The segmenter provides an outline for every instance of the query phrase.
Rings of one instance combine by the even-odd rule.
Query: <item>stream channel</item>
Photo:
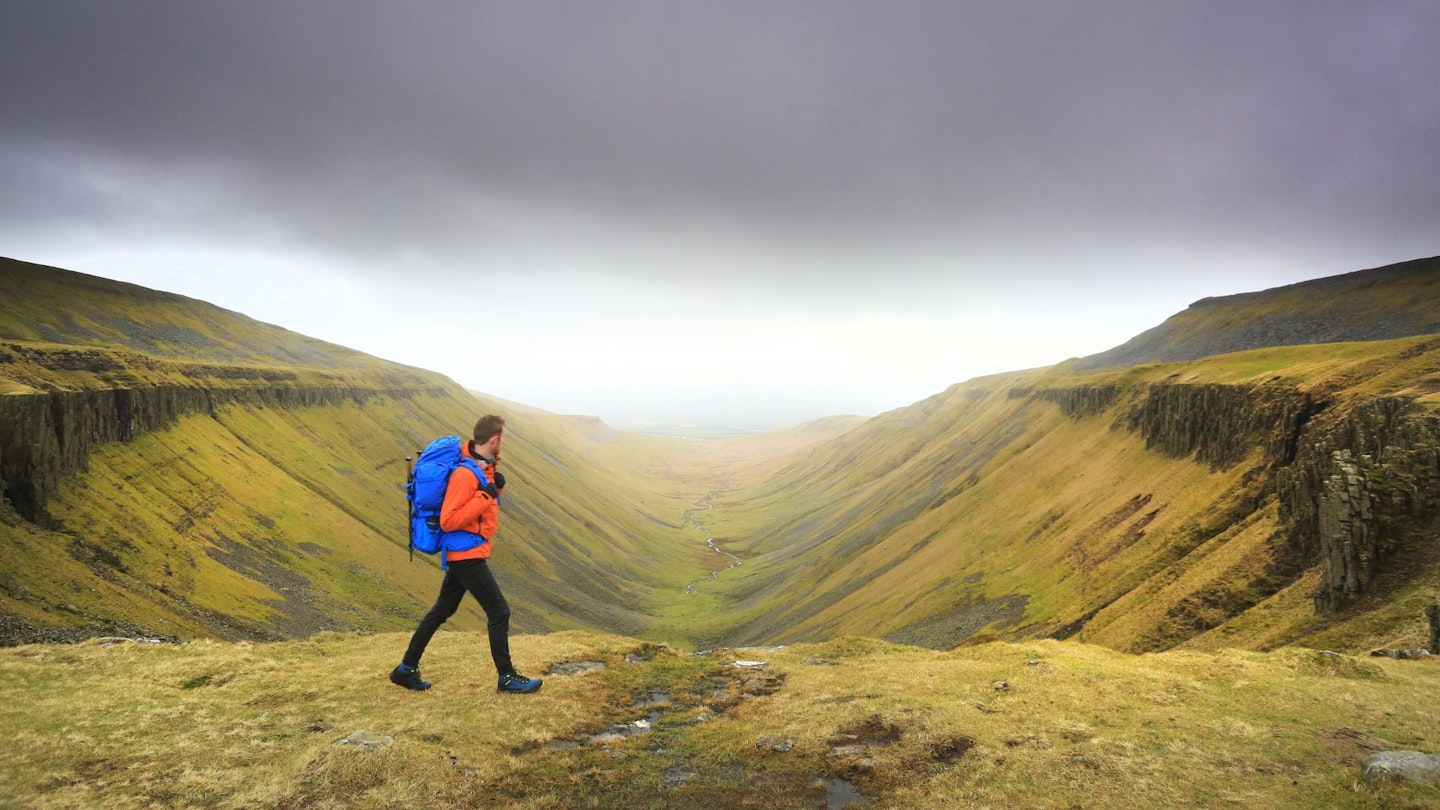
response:
[[[719,495],[734,488],[734,483],[712,470],[712,475],[724,485],[721,489],[711,491],[697,504],[697,508],[686,511],[682,517],[682,526],[688,523],[704,534],[706,544],[710,550],[727,558],[730,562],[724,568],[711,571],[708,581],[718,581],[718,577],[721,572],[741,565],[741,558],[719,548],[715,543],[712,532],[703,526],[697,514],[702,511],[713,511],[714,502]],[[697,586],[704,580],[698,579],[688,584],[684,590],[687,595],[692,594]]]

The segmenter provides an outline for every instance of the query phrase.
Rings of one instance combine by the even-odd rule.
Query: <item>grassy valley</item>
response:
[[[516,605],[515,626],[532,632],[589,626],[639,634],[650,625],[654,592],[682,588],[699,550],[672,541],[688,531],[680,516],[710,485],[702,448],[676,441],[617,433],[592,418],[560,416],[467,392],[444,377],[328,346],[196,301],[62,271],[9,261],[3,269],[7,293],[0,350],[7,389],[0,447],[6,499],[0,524],[0,617],[11,639],[70,638],[125,632],[185,638],[268,639],[301,637],[325,629],[383,630],[410,626],[435,594],[438,561],[405,553],[404,462],[438,434],[467,434],[479,414],[495,410],[508,416],[506,516],[494,560]],[[95,324],[185,338],[141,346]],[[469,605],[455,621],[457,628],[482,626],[479,609]],[[78,330],[74,343],[57,343],[56,323]]]
[[[1188,362],[1082,375],[1062,367],[968,381],[922,403],[880,417],[834,441],[768,464],[734,467],[738,488],[722,497],[711,525],[720,544],[747,560],[721,587],[740,609],[716,619],[714,637],[751,644],[858,633],[944,649],[973,637],[1072,637],[1138,652],[1177,646],[1266,648],[1295,642],[1357,650],[1380,646],[1426,646],[1424,606],[1436,600],[1433,508],[1417,506],[1419,523],[1367,599],[1319,616],[1311,604],[1324,561],[1293,536],[1276,483],[1287,467],[1280,447],[1297,425],[1282,418],[1285,407],[1320,409],[1301,430],[1300,441],[1323,442],[1352,409],[1378,399],[1403,403],[1415,421],[1433,426],[1440,382],[1440,343],[1430,337],[1394,341],[1260,350]]]
[[[1435,750],[1436,661],[1368,657],[1369,650],[1427,647],[1426,607],[1440,600],[1440,337],[1423,328],[1440,308],[1440,274],[1432,261],[1199,304],[1133,346],[1146,359],[1118,365],[1101,357],[971,380],[876,418],[836,417],[773,433],[703,442],[616,431],[595,417],[557,415],[462,388],[443,376],[328,345],[194,300],[6,259],[0,262],[0,638],[4,696],[0,806],[838,807],[862,798],[876,806],[1212,806],[1440,807],[1435,785],[1365,782],[1359,769],[1376,750]],[[504,514],[493,561],[512,608],[517,664],[547,683],[534,697],[492,693],[482,614],[469,600],[425,660],[430,692],[404,693],[384,679],[439,583],[437,560],[405,553],[404,461],[437,435],[466,432],[482,412],[506,414]],[[1280,329],[1273,345],[1251,346],[1256,334]]]

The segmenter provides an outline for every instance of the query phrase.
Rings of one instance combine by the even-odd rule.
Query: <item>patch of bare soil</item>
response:
[[[886,641],[941,650],[949,649],[985,630],[999,630],[1018,626],[1023,621],[1029,596],[1021,594],[1014,594],[991,599],[970,599],[963,601],[940,613],[932,614],[887,634],[883,637]]]
[[[1343,727],[1321,730],[1318,735],[1325,750],[1327,758],[1340,765],[1359,767],[1374,753],[1395,748],[1394,743],[1374,736],[1355,728]]]

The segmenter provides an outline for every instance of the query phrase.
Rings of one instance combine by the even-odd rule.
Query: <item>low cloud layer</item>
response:
[[[200,282],[246,256],[250,273],[412,284],[508,299],[531,317],[497,322],[545,343],[561,333],[538,325],[583,316],[591,307],[627,311],[624,291],[654,289],[654,307],[692,306],[721,323],[735,311],[774,315],[762,331],[824,312],[847,318],[967,319],[986,307],[1094,319],[1084,308],[1152,306],[1133,324],[1143,329],[1198,296],[1238,292],[1436,253],[1440,195],[1433,168],[1440,131],[1438,7],[1431,2],[1005,3],[574,3],[138,2],[84,5],[20,0],[0,9],[0,253],[151,283],[184,276],[188,295],[228,289]],[[343,323],[283,323],[331,339],[348,339]],[[215,303],[253,313],[283,309],[248,297]],[[1107,347],[1076,339],[1073,351],[1040,362]],[[983,366],[955,362],[949,382]]]

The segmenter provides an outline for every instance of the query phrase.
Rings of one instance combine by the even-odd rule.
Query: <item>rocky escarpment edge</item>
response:
[[[1291,545],[1308,556],[1318,556],[1325,564],[1323,579],[1315,595],[1316,609],[1322,612],[1337,610],[1365,593],[1386,561],[1432,543],[1440,516],[1440,416],[1404,398],[1384,397],[1359,404],[1329,429],[1300,445],[1294,462],[1276,472],[1281,518],[1289,527]]]
[[[452,392],[444,387],[369,388],[343,384],[330,385],[264,381],[254,384],[222,388],[168,384],[139,387],[11,394],[0,396],[0,488],[5,499],[21,517],[40,526],[53,527],[54,523],[45,506],[63,481],[86,469],[87,459],[96,448],[108,442],[126,442],[143,433],[165,429],[190,413],[214,415],[218,409],[231,404],[288,409],[352,403],[362,404],[378,396],[406,400],[417,396],[452,397]]]
[[[1148,449],[1224,469],[1245,461],[1259,447],[1257,473],[1278,501],[1285,546],[1301,565],[1324,564],[1322,581],[1314,596],[1317,611],[1331,613],[1365,594],[1386,562],[1434,536],[1440,516],[1440,414],[1404,396],[1382,396],[1342,404],[1287,386],[1159,383],[1128,390],[1111,385],[1025,390],[1022,394],[1055,404],[1071,419],[1087,418],[1114,409],[1112,428],[1129,430],[1143,437]]]

